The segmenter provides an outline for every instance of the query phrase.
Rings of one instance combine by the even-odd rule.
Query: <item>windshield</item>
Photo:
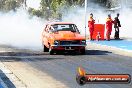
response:
[[[79,32],[79,31],[76,25],[74,24],[56,24],[51,26],[54,28],[54,31],[66,31]]]

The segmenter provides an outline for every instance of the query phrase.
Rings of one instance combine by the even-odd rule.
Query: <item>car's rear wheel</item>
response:
[[[48,49],[44,44],[43,46],[43,50],[44,52],[48,52],[49,51],[49,47]]]

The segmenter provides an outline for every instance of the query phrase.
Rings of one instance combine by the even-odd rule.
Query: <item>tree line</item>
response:
[[[24,0],[0,0],[0,11],[5,12],[12,11],[10,10],[16,11],[17,9],[17,8],[21,7],[22,3],[23,5]]]
[[[41,0],[40,5],[40,9],[38,10],[33,9],[35,8],[29,8],[29,10],[28,10],[30,14],[35,15],[39,17],[43,17],[47,19],[52,18],[60,19],[62,18],[62,14],[69,11],[69,9],[73,8],[77,6],[82,7],[84,7],[85,3],[85,0]],[[89,1],[95,3],[97,3],[102,6],[106,6],[107,7],[106,5],[108,1],[109,0],[88,0],[88,2],[89,4]]]
[[[40,5],[40,9],[38,10],[33,9],[35,8],[29,8],[28,10],[30,14],[35,15],[39,17],[44,17],[46,19],[53,18],[56,19],[54,18],[58,19],[61,19],[62,18],[62,14],[65,12],[68,12],[69,9],[74,7],[75,6],[83,6],[84,5],[84,1],[86,0],[41,0]]]
[[[41,0],[40,4],[40,8],[39,9],[29,8],[27,9],[30,15],[35,15],[39,17],[47,19],[52,18],[61,19],[63,13],[68,12],[70,8],[74,8],[75,6],[84,7],[85,0]],[[0,0],[0,11],[5,12],[12,11],[10,10],[16,11],[17,11],[17,10],[19,7],[26,6],[26,1],[28,0]],[[101,6],[110,8],[112,6],[111,1],[114,1],[112,0],[88,0],[88,2],[89,4],[89,1],[95,3],[97,3]],[[119,0],[114,0],[117,1]]]

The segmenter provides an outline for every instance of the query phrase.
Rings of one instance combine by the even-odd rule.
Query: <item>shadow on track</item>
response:
[[[24,62],[28,60],[36,62],[34,61],[43,61],[52,60],[59,59],[63,59],[65,58],[60,58],[59,56],[59,58],[54,56],[50,56],[49,54],[41,52],[0,52],[0,61],[3,62],[20,62],[18,61]]]
[[[86,50],[86,55],[109,55],[107,54],[111,53],[113,52],[99,50]]]
[[[112,52],[99,50],[86,50],[85,54],[82,55],[108,55],[109,53],[113,53]],[[72,56],[77,56],[81,55],[80,53],[72,52],[65,52],[67,53],[61,52],[63,53],[58,53],[55,55],[59,55]]]
[[[35,62],[36,61],[44,61],[51,60],[60,59],[64,59],[63,55],[64,56],[81,56],[81,55],[75,52],[60,53],[58,53],[54,55],[49,55],[48,53],[38,52],[0,52],[0,61],[5,62],[14,62],[15,61],[20,62],[18,61],[25,62],[27,60]],[[109,53],[113,53],[112,52],[97,50],[86,50],[86,52],[85,56],[88,55],[108,55]]]

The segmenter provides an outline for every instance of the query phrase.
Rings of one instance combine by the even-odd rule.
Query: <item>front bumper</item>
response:
[[[51,48],[55,50],[80,50],[85,49],[86,45],[51,45]]]
[[[75,46],[81,46],[85,47],[87,45],[51,45],[52,47],[56,46],[60,47],[58,46],[72,46],[70,47]]]

